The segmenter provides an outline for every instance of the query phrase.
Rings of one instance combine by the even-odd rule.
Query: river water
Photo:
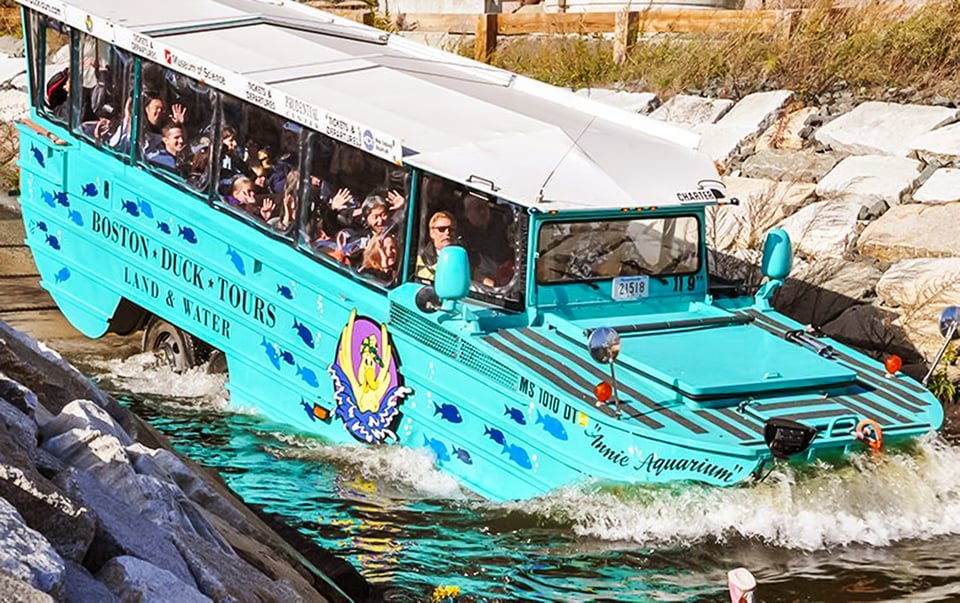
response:
[[[370,448],[335,446],[261,420],[250,412],[229,406],[223,377],[198,371],[175,376],[144,353],[118,360],[94,343],[71,360],[169,437],[179,451],[217,470],[244,500],[280,516],[323,547],[349,560],[369,581],[383,584],[389,601],[428,601],[436,586],[459,586],[462,601],[726,601],[726,571],[747,566],[758,580],[757,601],[960,601],[960,565],[955,562],[960,544],[960,449],[934,437],[923,439],[910,450],[876,457],[865,455],[839,466],[820,465],[799,470],[776,468],[761,484],[723,489],[695,486],[620,487],[589,485],[525,502],[491,504],[471,496],[433,467],[429,455],[396,447]]]

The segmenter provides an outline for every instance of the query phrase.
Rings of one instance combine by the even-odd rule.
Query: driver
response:
[[[434,280],[437,260],[439,251],[453,243],[456,231],[456,221],[450,212],[442,210],[434,213],[429,220],[429,239],[418,254],[416,276],[421,279]]]

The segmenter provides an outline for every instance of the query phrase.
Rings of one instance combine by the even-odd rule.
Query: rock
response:
[[[0,90],[0,121],[7,123],[11,123],[28,115],[29,98],[26,92],[11,88],[10,89]],[[6,85],[11,87],[14,76],[11,76]]]
[[[814,136],[817,141],[837,151],[851,155],[890,155],[905,158],[911,151],[910,142],[919,136],[955,120],[958,112],[953,109],[920,105],[903,105],[894,103],[870,101],[864,103],[820,128]]]
[[[201,592],[216,601],[231,601],[256,603],[260,601],[303,601],[289,585],[268,579],[253,567],[234,555],[227,555],[204,540],[188,534],[180,534],[175,537],[174,541],[189,566]]]
[[[871,156],[847,157],[834,167],[819,183],[816,188],[817,195],[823,199],[858,200],[868,208],[880,203],[890,206],[899,204],[906,193],[913,189],[921,172],[922,166],[918,161],[909,158],[871,155]]]
[[[713,248],[722,251],[737,249],[757,249],[761,247],[767,231],[806,203],[813,193],[814,184],[795,184],[748,178],[724,177],[723,181],[726,186],[725,195],[739,199],[739,205],[716,206],[708,208],[706,223],[708,240]]]
[[[41,435],[46,440],[73,429],[92,429],[106,435],[111,435],[117,439],[122,446],[128,446],[132,444],[133,440],[112,416],[108,414],[103,408],[88,400],[76,400],[66,405],[56,417],[41,429]]]
[[[52,483],[30,467],[21,468],[0,463],[0,496],[16,507],[22,518],[29,527],[44,536],[62,558],[78,561],[83,559],[94,537],[96,526],[96,519],[89,510],[74,503]]]
[[[112,480],[108,476],[118,471],[133,475],[133,470],[122,444],[114,436],[89,428],[76,428],[57,435],[43,443],[43,449],[53,454],[69,465],[84,470],[94,470],[105,478],[101,481],[108,483]]]
[[[911,204],[893,207],[881,217],[867,226],[859,238],[858,249],[861,254],[884,261],[893,262],[908,258],[929,257],[960,257],[960,239],[957,235],[957,226],[960,222],[960,204],[927,205]]]
[[[781,90],[750,94],[742,99],[719,120],[713,124],[702,124],[694,129],[702,136],[700,149],[707,153],[714,161],[724,164],[731,160],[741,146],[750,141],[776,118],[782,108],[792,97],[793,92]]]
[[[650,117],[679,125],[690,127],[702,124],[713,124],[719,119],[734,105],[734,101],[727,99],[715,99],[681,94],[673,97],[650,113]]]
[[[577,94],[630,112],[646,114],[659,104],[659,99],[655,93],[645,92],[632,92],[603,88],[584,88],[576,91]]]
[[[960,201],[960,168],[939,168],[913,193],[913,200],[916,202],[933,204],[940,203],[948,203]]]
[[[890,267],[877,284],[877,294],[886,306],[906,308],[912,312],[923,306],[931,304],[938,306],[937,315],[943,306],[960,301],[960,258],[921,258],[903,260]]]
[[[0,56],[12,58],[19,58],[21,64],[25,64],[24,58],[25,54],[24,41],[22,37],[18,35],[5,35],[0,37]]]
[[[951,165],[955,166],[960,164],[960,123],[955,123],[920,135],[910,140],[908,144],[909,150],[925,162],[939,166]]]
[[[2,593],[5,601],[20,603],[54,603],[55,599],[48,594],[34,587],[30,584],[5,571],[0,568],[0,593]]]
[[[136,557],[128,556],[120,556],[108,561],[95,576],[117,597],[122,601],[135,601],[139,603],[165,603],[171,601],[182,603],[208,603],[213,601],[197,590],[193,584],[184,582],[171,572]]]
[[[79,399],[91,400],[104,409],[117,420],[127,433],[136,438],[138,434],[136,418],[128,411],[90,384],[89,380],[56,353],[29,337],[16,331],[0,320],[0,366],[4,366],[4,373],[36,394],[38,400],[51,412],[58,413],[68,402]]]
[[[759,266],[763,253],[757,249],[743,250],[739,249],[723,252],[710,248],[708,254],[709,273],[733,281],[742,281],[746,290],[754,290],[759,284],[762,278]]]
[[[15,380],[9,378],[0,371],[0,397],[16,408],[19,411],[29,418],[32,418],[40,407],[39,403],[35,394]],[[32,431],[36,432],[35,427]]]
[[[37,426],[28,416],[2,398],[0,398],[0,458],[19,466],[33,466],[37,458]]]
[[[836,318],[850,307],[862,303],[874,294],[876,285],[883,273],[872,262],[852,262],[837,258],[816,258],[811,262],[798,262],[783,286],[777,293],[774,304],[777,309],[803,324],[822,325]]]
[[[61,595],[65,573],[64,562],[51,545],[42,535],[27,526],[22,517],[14,506],[4,499],[0,498],[0,569],[14,578],[25,582],[36,589],[59,599]]]
[[[119,601],[104,584],[100,582],[84,567],[78,563],[65,559],[66,575],[64,589],[64,603],[87,603],[91,602],[102,603],[119,603]]]
[[[125,555],[132,555],[149,562],[172,573],[181,581],[193,585],[193,579],[185,562],[168,535],[165,529],[141,517],[137,510],[123,503],[85,471],[71,468],[55,477],[54,483],[72,498],[92,510],[100,520],[84,564],[92,570],[99,568],[112,558]]]
[[[806,206],[782,222],[779,226],[788,232],[795,252],[808,258],[827,257],[843,257],[850,251],[860,229],[858,221],[864,205],[856,201],[819,201]]]
[[[0,88],[5,88],[10,87],[12,80],[17,76],[23,74],[26,70],[26,64],[24,58],[4,58],[0,55]]]
[[[806,126],[808,119],[817,114],[819,109],[812,107],[804,107],[786,113],[777,118],[773,124],[757,138],[754,150],[758,152],[768,150],[798,151],[803,148],[805,140],[800,134]]]
[[[899,312],[866,304],[851,306],[837,318],[823,326],[821,330],[828,336],[856,348],[881,354],[898,354],[906,362],[922,361],[922,355],[911,342],[899,323]]]
[[[742,174],[747,177],[792,182],[817,182],[833,168],[840,159],[837,153],[829,152],[800,151],[796,152],[772,149],[767,149],[757,152],[746,159],[741,167]]]

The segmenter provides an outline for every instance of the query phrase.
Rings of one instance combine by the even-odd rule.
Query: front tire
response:
[[[161,319],[154,316],[149,319],[145,328],[142,343],[142,351],[154,353],[161,363],[169,367],[176,373],[181,373],[198,365],[198,340],[186,332]]]

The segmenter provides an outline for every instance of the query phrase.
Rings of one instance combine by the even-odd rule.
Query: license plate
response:
[[[642,275],[640,276],[616,277],[612,283],[612,296],[614,300],[630,300],[642,298],[647,298],[649,290],[649,275]]]

